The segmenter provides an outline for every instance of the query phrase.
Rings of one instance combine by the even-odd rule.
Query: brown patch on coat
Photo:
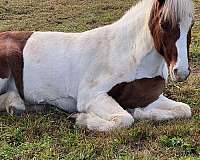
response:
[[[4,32],[0,33],[0,78],[4,79],[5,78],[9,78],[11,75],[14,78],[16,87],[21,97],[24,98],[23,85],[23,65],[24,67],[23,58],[23,50],[25,46],[27,41],[33,33],[34,32]]]
[[[162,77],[158,76],[159,77],[151,78],[145,78],[133,81],[134,82],[127,83],[125,82],[117,85],[112,88],[108,93],[108,95],[109,95],[119,103],[124,109],[128,109],[129,108],[131,109],[139,107],[145,107],[157,100],[161,94],[162,94],[165,87],[165,81]]]
[[[180,37],[180,28],[178,23],[178,21],[176,25],[173,24],[172,19],[165,19],[161,16],[163,11],[163,7],[164,3],[162,3],[157,0],[156,0],[153,5],[153,7],[151,11],[149,23],[149,28],[153,38],[155,47],[159,54],[161,54],[165,59],[168,65],[168,66],[173,65],[177,62],[177,56],[178,56],[176,44],[177,41]]]

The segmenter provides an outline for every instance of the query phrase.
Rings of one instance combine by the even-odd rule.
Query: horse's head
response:
[[[168,66],[170,72],[171,78],[175,81],[182,81],[186,80],[190,73],[189,60],[189,46],[191,42],[191,30],[193,22],[193,5],[192,0],[153,0],[155,1],[152,8],[150,16],[149,25],[150,30],[152,35],[155,47],[159,54],[163,56]]]

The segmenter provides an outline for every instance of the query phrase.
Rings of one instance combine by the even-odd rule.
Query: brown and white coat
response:
[[[190,41],[190,30],[193,19],[193,6],[191,0],[143,0],[129,11],[118,21],[110,25],[81,33],[38,32],[5,32],[0,34],[0,86],[1,92],[0,101],[1,105],[0,110],[2,111],[6,110],[12,114],[25,109],[24,102],[31,104],[48,104],[57,106],[69,112],[74,112],[78,111],[77,118],[77,124],[85,125],[90,129],[96,129],[101,131],[130,126],[134,121],[134,119],[146,119],[163,120],[175,118],[186,118],[191,116],[191,110],[189,106],[183,103],[174,101],[167,98],[162,95],[163,89],[168,76],[168,69],[173,80],[182,81],[186,79],[190,73],[188,62],[188,49]]]

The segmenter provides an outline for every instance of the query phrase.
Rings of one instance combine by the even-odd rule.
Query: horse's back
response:
[[[16,88],[22,97],[31,102],[36,102],[51,101],[52,99],[56,99],[60,97],[71,97],[76,98],[78,94],[78,90],[79,84],[88,67],[98,49],[97,50],[98,44],[94,39],[99,29],[82,33],[73,33],[51,32],[4,32],[0,33],[0,78],[3,79],[7,78],[6,81],[11,77],[13,77],[12,86],[16,84]],[[5,84],[1,79],[0,90]]]

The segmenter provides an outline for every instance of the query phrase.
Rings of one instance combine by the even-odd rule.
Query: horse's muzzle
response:
[[[174,68],[171,74],[173,74],[171,76],[174,81],[178,82],[182,82],[186,80],[187,80],[187,79],[189,76],[191,72],[191,70],[189,69],[184,69],[186,70],[180,69],[175,68],[175,70]]]

